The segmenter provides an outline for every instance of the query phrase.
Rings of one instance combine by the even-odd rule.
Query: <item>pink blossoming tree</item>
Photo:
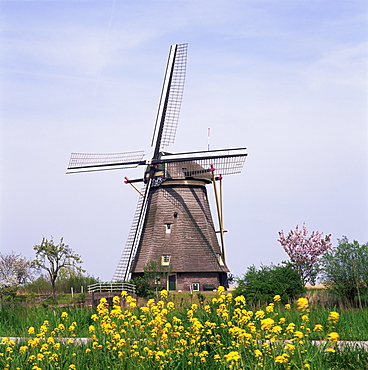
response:
[[[304,283],[310,282],[313,286],[315,283],[318,272],[318,262],[325,252],[333,249],[331,239],[331,234],[327,235],[323,238],[323,233],[314,230],[309,237],[308,232],[305,223],[304,223],[301,231],[297,225],[295,230],[291,230],[286,237],[282,229],[279,233],[279,238],[278,240],[288,255],[293,266],[299,272]]]

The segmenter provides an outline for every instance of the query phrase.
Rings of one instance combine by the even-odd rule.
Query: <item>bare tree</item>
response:
[[[55,245],[52,236],[50,240],[45,239],[44,237],[40,245],[35,245],[33,249],[34,249],[36,254],[36,258],[33,262],[35,266],[40,269],[47,271],[52,287],[53,295],[55,303],[57,302],[56,286],[56,282],[60,269],[67,267],[73,267],[80,268],[76,266],[82,262],[80,256],[73,251],[70,247],[63,242],[63,238],[61,238],[59,244]]]

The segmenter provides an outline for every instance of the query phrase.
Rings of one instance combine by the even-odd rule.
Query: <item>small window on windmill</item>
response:
[[[161,264],[162,266],[166,266],[170,264],[170,260],[171,256],[166,254],[164,255],[162,255],[161,260]]]
[[[220,266],[224,266],[225,265],[222,258],[221,254],[217,254],[218,261],[220,265]]]
[[[171,233],[172,225],[171,223],[167,223],[166,222],[165,227],[166,234],[170,234]]]
[[[199,287],[200,287],[199,283],[192,283],[192,291],[199,291]]]

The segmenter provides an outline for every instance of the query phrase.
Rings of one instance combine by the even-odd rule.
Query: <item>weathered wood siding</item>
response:
[[[201,185],[184,185],[179,180],[176,186],[174,181],[170,181],[170,185],[165,185],[165,181],[161,186],[151,189],[148,208],[139,247],[131,269],[132,275],[142,273],[146,264],[151,260],[161,264],[162,255],[170,255],[170,265],[164,268],[174,273],[181,273],[228,272],[227,265],[220,265],[218,256],[222,254],[217,240],[206,191],[205,182]],[[167,224],[171,225],[170,233],[166,232]]]

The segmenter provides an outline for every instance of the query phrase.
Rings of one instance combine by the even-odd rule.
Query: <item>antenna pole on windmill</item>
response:
[[[222,176],[240,173],[247,155],[246,147],[214,150],[210,150],[210,128],[208,128],[207,150],[176,153],[168,153],[165,148],[174,142],[178,123],[185,80],[187,56],[187,44],[173,44],[170,50],[151,145],[153,154],[146,158],[144,151],[99,154],[87,153],[72,153],[66,173],[72,173],[136,168],[143,165],[145,169],[143,177],[132,179],[125,177],[125,183],[129,184],[140,194],[133,220],[126,244],[112,279],[114,281],[127,281],[144,273],[144,268],[149,260],[161,261],[161,265],[168,264],[170,273],[165,280],[169,290],[183,289],[192,291],[195,286],[187,282],[196,272],[196,285],[213,283],[215,287],[221,285],[227,286],[227,274],[229,270],[225,262],[224,223]],[[219,226],[219,231],[215,230],[212,218],[207,216],[211,214],[206,185],[213,182]],[[182,249],[179,254],[167,255],[166,247],[161,241],[172,231],[172,241]],[[198,223],[203,221],[208,223],[209,233],[198,233]],[[177,282],[177,271],[182,271],[184,266],[189,266],[189,271],[180,272],[180,278]],[[167,221],[167,227],[163,228],[161,214]],[[140,191],[134,184],[139,182],[144,182]],[[195,241],[186,237],[191,234],[198,235]],[[208,273],[219,272],[219,274],[208,279]],[[197,262],[193,271],[193,259]],[[192,253],[184,253],[189,248]],[[219,239],[215,233],[220,233]],[[218,257],[208,259],[208,256]]]
[[[208,146],[207,150],[210,151],[210,128],[208,128],[208,143],[207,148]]]

